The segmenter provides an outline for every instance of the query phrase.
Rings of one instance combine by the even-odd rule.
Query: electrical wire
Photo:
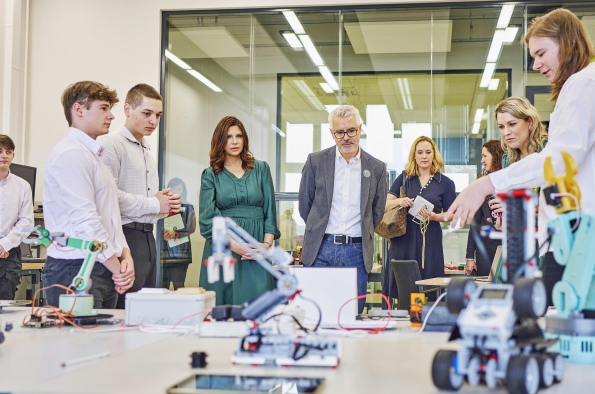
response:
[[[384,326],[385,327],[376,328],[369,330],[365,330],[371,334],[375,334],[380,332],[385,331],[389,324],[392,316],[392,311],[389,300],[387,296],[381,293],[374,293],[370,294],[366,294],[355,297],[350,299],[343,303],[339,309],[338,314],[338,325],[340,329],[351,331],[352,329],[342,326],[340,319],[342,309],[349,303],[355,300],[364,299],[369,296],[381,296],[387,305],[388,311],[388,317]],[[361,328],[356,329],[361,331]]]
[[[580,207],[578,199],[576,196],[570,193],[552,193],[551,196],[552,198],[565,197],[570,197],[574,200],[576,208],[577,216],[576,222],[571,231],[575,231],[578,227],[580,223]]]
[[[318,321],[315,327],[312,331],[312,332],[316,332],[318,329],[321,323],[322,317],[322,312],[319,306],[314,300],[304,297],[301,292],[297,294],[303,299],[313,304],[317,308],[319,315]]]

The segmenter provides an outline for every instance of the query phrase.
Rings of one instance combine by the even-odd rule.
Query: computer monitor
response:
[[[36,167],[32,167],[13,163],[10,167],[11,173],[22,178],[30,184],[32,192],[32,201],[34,201],[35,194],[36,172]]]

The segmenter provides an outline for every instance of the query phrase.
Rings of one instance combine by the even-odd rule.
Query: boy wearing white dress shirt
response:
[[[156,222],[171,213],[177,213],[181,206],[180,196],[172,194],[169,189],[159,190],[159,177],[155,160],[151,153],[151,147],[146,138],[156,130],[163,112],[162,96],[151,86],[143,83],[133,86],[127,93],[124,106],[125,123],[118,131],[98,140],[104,148],[103,160],[116,180],[124,234],[135,262],[136,280],[128,292],[135,292],[144,287],[156,287],[156,244],[153,232]],[[122,296],[118,300],[117,309],[124,309],[126,297]]]
[[[10,172],[9,168],[14,158],[15,144],[9,136],[0,134],[0,300],[13,300],[20,280],[22,263],[21,262],[20,244],[26,236],[21,233],[22,229],[33,226],[34,222],[33,217],[32,193],[30,185],[26,181]]]
[[[95,138],[108,133],[111,122],[114,118],[110,110],[118,100],[116,92],[97,82],[83,81],[69,86],[62,95],[62,103],[69,126],[68,135],[54,147],[48,158],[45,169],[43,199],[45,226],[50,232],[63,232],[68,236],[103,242],[107,248],[98,256],[91,275],[92,285],[89,292],[94,298],[94,307],[100,309],[115,309],[118,296],[131,287],[134,280],[134,265],[122,231],[116,184],[110,172],[101,159],[103,149]],[[82,251],[50,245],[46,262],[42,274],[44,286],[58,284],[69,286],[79,270],[85,257]],[[46,290],[48,304],[58,306],[59,295],[66,292],[56,286]]]

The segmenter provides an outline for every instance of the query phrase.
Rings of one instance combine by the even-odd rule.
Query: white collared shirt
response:
[[[560,152],[566,151],[573,157],[578,166],[578,173],[575,178],[581,190],[581,206],[584,211],[595,215],[595,63],[591,63],[589,66],[571,76],[565,83],[556,102],[554,111],[550,116],[550,123],[547,144],[541,152],[532,154],[502,170],[489,174],[490,179],[496,190],[508,190],[512,189],[542,187],[547,185],[544,176],[544,165],[546,157],[552,157],[552,161],[556,174],[561,175],[566,172]],[[544,208],[540,207],[539,225],[540,229],[540,244],[542,244],[545,232],[542,226],[549,220],[557,216],[554,209],[548,206]],[[539,199],[543,203],[543,198]]]
[[[150,152],[150,146],[144,137],[140,144],[126,127],[122,126],[116,133],[112,133],[97,140],[104,148],[102,159],[110,170],[116,180],[118,188],[118,196],[123,225],[132,222],[147,223],[154,223],[167,215],[159,214],[160,208],[159,201],[155,196],[159,189],[159,181],[158,172],[155,161]]]
[[[19,246],[22,240],[28,236],[21,233],[22,229],[26,228],[30,228],[34,226],[34,220],[31,188],[28,182],[17,176],[9,172],[8,177],[0,181],[0,244],[6,252]]]
[[[63,232],[67,236],[106,242],[107,247],[96,259],[102,263],[113,255],[120,257],[123,249],[128,247],[123,233],[118,202],[117,186],[112,175],[100,158],[103,149],[99,143],[80,130],[71,127],[68,131],[68,136],[58,143],[51,151],[47,161],[44,176],[43,204],[45,225],[50,232]],[[68,248],[57,248],[52,244],[48,249],[47,254],[52,257],[62,259],[76,259],[85,258],[86,254],[81,251]]]
[[[331,210],[327,227],[325,233],[337,235],[348,235],[354,237],[361,237],[361,148],[359,148],[357,155],[348,162],[343,158],[337,146],[336,151],[334,181],[334,185]]]

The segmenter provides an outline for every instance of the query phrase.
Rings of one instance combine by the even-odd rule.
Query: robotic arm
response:
[[[58,246],[76,249],[86,252],[86,256],[82,265],[78,273],[74,278],[69,288],[75,292],[75,297],[71,294],[65,294],[60,296],[60,309],[67,311],[72,308],[72,313],[77,316],[87,316],[96,315],[97,311],[93,309],[93,297],[87,293],[90,288],[92,283],[90,277],[98,254],[102,252],[105,248],[104,244],[98,241],[65,236],[65,234],[57,232],[51,233],[47,230],[37,226],[38,227],[24,229],[23,232],[28,234],[33,233],[37,237],[27,238],[22,242],[29,244],[40,245],[47,247],[53,242]]]
[[[290,254],[278,246],[272,247],[267,250],[261,247],[258,241],[238,225],[231,218],[221,217],[214,217],[212,227],[212,254],[205,262],[209,282],[214,283],[220,279],[220,267],[222,267],[224,283],[233,281],[236,261],[232,256],[229,247],[229,237],[238,243],[247,252],[252,252],[248,245],[256,249],[259,253],[254,253],[254,259],[265,269],[277,279],[277,288],[264,293],[245,307],[242,313],[247,320],[260,321],[266,313],[282,302],[293,299],[299,292],[296,279],[289,271],[288,266],[293,260]],[[277,266],[278,270],[272,267]]]

